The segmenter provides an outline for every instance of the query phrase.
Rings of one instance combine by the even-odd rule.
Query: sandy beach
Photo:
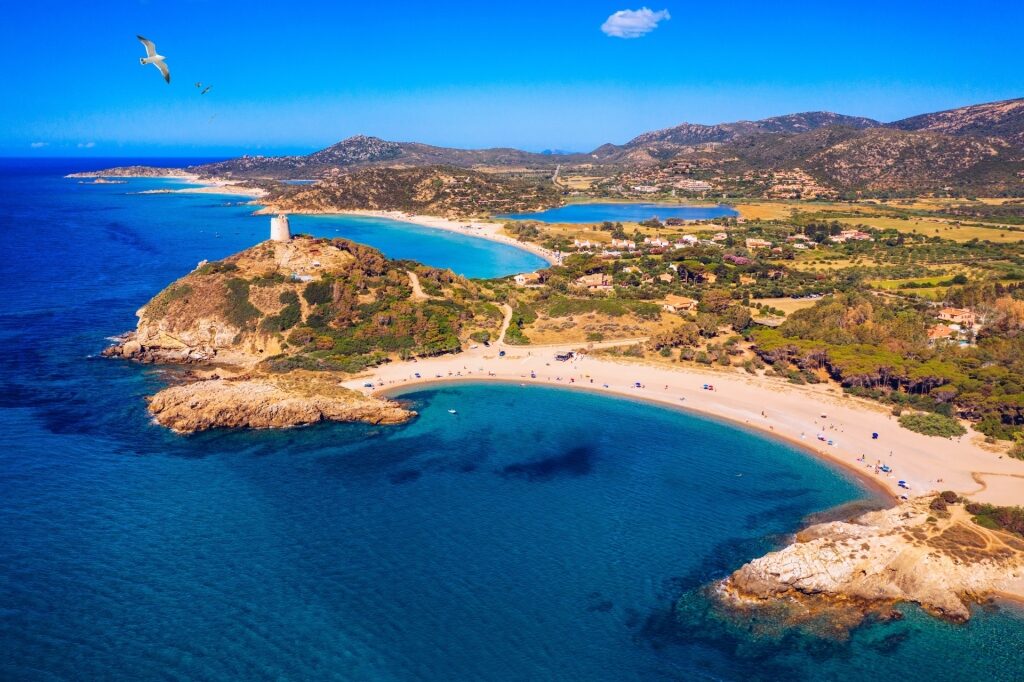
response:
[[[957,439],[929,437],[903,429],[884,406],[844,395],[836,387],[791,385],[780,380],[686,366],[677,368],[617,361],[584,354],[566,363],[555,360],[554,355],[573,346],[521,347],[495,344],[489,347],[478,346],[458,355],[387,364],[343,383],[348,387],[368,393],[396,394],[408,387],[435,382],[470,381],[496,381],[559,386],[654,402],[724,420],[786,440],[833,463],[839,464],[897,499],[953,490],[978,501],[1017,506],[1024,501],[1024,463],[985,445],[981,435],[974,432]]]
[[[203,186],[177,189],[166,190],[167,193],[233,195],[260,198],[267,194],[266,190],[260,188],[244,187],[233,181],[222,178],[200,178],[194,175],[176,176],[177,177]],[[164,192],[165,190],[156,190],[151,192]]]

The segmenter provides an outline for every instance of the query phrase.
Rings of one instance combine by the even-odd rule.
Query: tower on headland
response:
[[[271,241],[286,242],[290,241],[290,232],[288,216],[283,213],[271,218],[271,224],[270,237]]]

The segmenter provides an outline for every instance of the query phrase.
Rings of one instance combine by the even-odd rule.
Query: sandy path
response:
[[[949,489],[995,504],[1014,505],[1024,504],[1024,463],[985,448],[978,433],[955,439],[928,437],[903,429],[885,407],[868,401],[845,396],[837,389],[824,386],[795,386],[782,381],[725,370],[718,371],[686,366],[676,368],[649,364],[620,362],[585,355],[567,363],[554,360],[555,353],[579,347],[571,344],[541,348],[500,345],[506,356],[499,356],[499,346],[479,347],[456,355],[387,364],[343,384],[366,393],[388,391],[439,381],[504,381],[522,384],[546,384],[594,391],[652,401],[732,421],[787,440],[833,462],[839,463],[895,495],[918,496]],[[891,473],[875,473],[875,464],[889,465]],[[905,480],[910,490],[897,487],[900,480]],[[704,390],[704,384],[714,385],[714,390]]]
[[[414,271],[407,271],[412,289],[412,296],[413,300],[425,300],[429,298],[422,289],[418,276]]]

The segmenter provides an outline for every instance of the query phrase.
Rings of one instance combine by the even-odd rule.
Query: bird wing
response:
[[[157,53],[154,43],[140,35],[137,35],[137,39],[143,44],[145,48],[147,53],[147,57],[154,57]]]
[[[203,95],[207,94],[212,88],[212,86],[207,86],[206,88],[202,90],[200,94]]]
[[[156,60],[152,62],[159,70],[168,84],[170,83],[170,76],[169,69],[164,61],[165,60]]]

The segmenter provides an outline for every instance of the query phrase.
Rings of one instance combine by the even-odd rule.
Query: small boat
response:
[[[448,409],[448,413],[451,414],[455,414],[458,412],[454,409]]]

